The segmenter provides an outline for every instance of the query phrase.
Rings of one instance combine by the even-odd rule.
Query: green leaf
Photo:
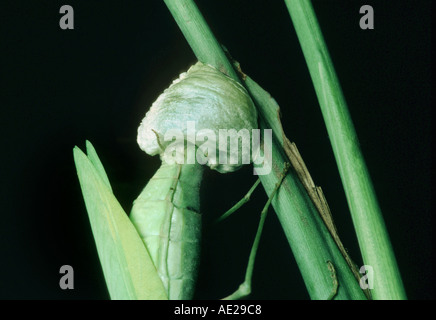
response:
[[[112,190],[108,177],[102,164],[92,144],[87,140],[86,141],[86,149],[88,158],[105,184],[106,184],[110,191],[112,192]]]
[[[96,244],[99,257],[111,299],[121,300],[128,299],[167,299],[163,286],[147,250],[133,225],[110,189],[109,181],[102,165],[91,143],[87,142],[88,157],[77,147],[73,148],[74,159],[82,191]]]

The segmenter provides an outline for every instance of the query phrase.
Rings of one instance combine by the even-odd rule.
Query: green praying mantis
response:
[[[74,148],[74,158],[99,255],[111,299],[169,299],[176,300],[191,299],[194,293],[198,265],[201,234],[201,221],[199,192],[204,164],[220,172],[231,172],[241,167],[247,152],[239,145],[235,152],[226,144],[219,143],[217,151],[220,156],[225,155],[226,161],[217,161],[211,148],[217,145],[213,138],[218,129],[249,130],[257,128],[257,114],[253,103],[243,87],[211,66],[199,62],[182,74],[159,97],[152,106],[138,129],[138,143],[142,150],[151,155],[159,154],[163,163],[134,202],[129,219],[113,195],[108,178],[93,146],[87,141],[87,156],[78,148]],[[227,299],[237,299],[249,294],[254,261],[267,210],[289,167],[285,165],[282,177],[261,213],[259,226],[250,256],[244,283]],[[203,134],[201,145],[189,140],[188,127],[192,119]],[[259,179],[243,199],[218,220],[224,219],[247,201],[258,184]],[[196,152],[196,161],[190,162],[187,147]],[[182,132],[183,139],[173,141],[175,128]]]

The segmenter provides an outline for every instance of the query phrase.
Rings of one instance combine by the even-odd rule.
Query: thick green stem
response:
[[[369,173],[360,149],[356,133],[338,80],[310,0],[285,0],[300,42],[312,79],[320,105],[340,174],[356,231],[364,262],[373,268],[374,284],[372,295],[374,299],[405,299],[406,297],[403,285],[397,264]]]
[[[237,75],[218,42],[217,42],[204,18],[193,0],[164,0],[167,6],[189,44],[191,48],[195,48],[194,52],[198,60],[204,63],[209,64],[226,74],[235,80],[239,80]]]

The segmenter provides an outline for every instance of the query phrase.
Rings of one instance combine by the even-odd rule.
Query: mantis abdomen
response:
[[[168,164],[174,160],[171,150],[176,152],[176,158],[181,154],[179,149],[187,147],[189,141],[191,147],[200,147],[195,137],[202,136],[206,132],[217,135],[221,129],[240,131],[244,129],[250,131],[257,127],[257,112],[254,104],[244,87],[215,68],[199,61],[187,71],[181,74],[154,102],[139,126],[137,140],[141,149],[150,155],[160,155],[162,165],[134,203],[131,218],[144,242],[148,250],[166,290],[169,299],[192,299],[199,256],[199,244],[201,232],[201,218],[199,214],[199,187],[203,170],[200,164]],[[208,157],[209,152],[225,152],[228,148],[221,150],[219,145],[212,146],[215,139],[206,135],[208,144],[204,157],[208,160],[207,165],[221,173],[234,171],[240,167],[242,163],[217,163]],[[194,139],[191,140],[190,122],[196,122],[193,131],[205,129],[202,133],[194,132]],[[183,144],[178,140],[180,133],[184,135]]]
[[[144,242],[167,292],[168,298],[172,300],[192,299],[196,279],[199,256],[201,233],[201,216],[199,212],[199,191],[202,174],[202,166],[197,164],[190,165],[186,164],[168,164],[164,162],[142,191],[138,198],[134,201],[130,217]]]

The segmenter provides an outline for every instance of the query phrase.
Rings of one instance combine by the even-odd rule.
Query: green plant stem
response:
[[[319,214],[300,181],[295,171],[291,168],[272,202],[273,208],[278,216],[294,255],[309,293],[312,299],[325,299],[330,296],[332,289],[331,273],[327,265],[327,261],[331,261],[335,265],[339,287],[334,299],[365,299],[364,295],[337,246],[323,222]],[[283,137],[277,116],[278,106],[268,93],[247,77],[243,81],[239,79],[198,9],[193,0],[164,0],[198,59],[203,62],[211,64],[238,81],[244,84],[258,107],[260,115],[260,129],[273,128],[274,134],[272,141],[272,168],[271,174],[259,176],[267,194],[271,195],[283,171],[283,163],[289,162],[284,150]]]
[[[220,45],[216,40],[214,36],[211,37],[212,33],[204,18],[193,1],[179,0],[181,1],[169,0],[164,0],[172,15],[186,39],[192,48],[196,48],[194,52],[198,60],[202,62],[213,66],[225,74],[238,81],[239,79],[231,64],[228,60]]]
[[[348,202],[363,258],[365,264],[372,266],[374,273],[374,286],[372,293],[373,299],[405,299],[406,297],[400,274],[378,202],[374,190],[367,167],[360,149],[356,133],[338,80],[310,0],[285,0],[302,48],[313,82],[320,105]]]

